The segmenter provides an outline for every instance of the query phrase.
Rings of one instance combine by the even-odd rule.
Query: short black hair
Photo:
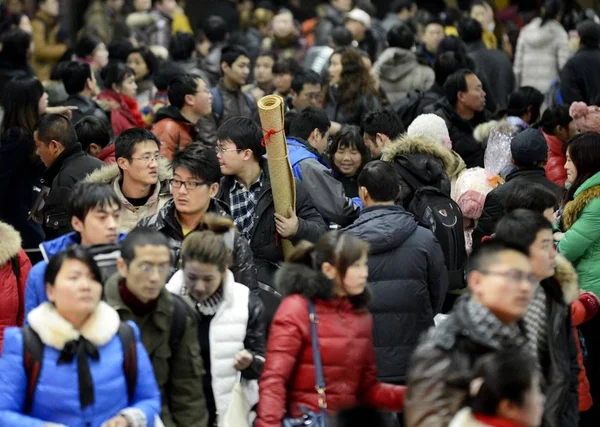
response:
[[[522,186],[518,186],[506,196],[504,207],[505,212],[508,213],[518,209],[527,209],[538,213],[543,214],[545,210],[552,208],[558,203],[558,199],[555,193],[543,185],[538,183],[531,183]]]
[[[92,35],[84,34],[77,40],[74,51],[76,56],[80,58],[85,58],[93,54],[94,50],[101,44],[103,43],[101,39]]]
[[[170,82],[176,78],[184,75],[185,71],[182,66],[172,61],[163,61],[159,66],[156,73],[154,74],[153,79],[154,84],[158,91],[164,91],[168,89]]]
[[[365,187],[369,193],[371,199],[375,202],[391,202],[397,199],[400,192],[400,183],[398,175],[395,170],[393,164],[379,160],[375,160],[366,164],[358,177],[358,183],[359,187]]]
[[[510,94],[506,110],[507,115],[519,117],[525,114],[530,110],[531,114],[531,124],[536,123],[540,117],[540,110],[544,100],[544,95],[536,88],[529,86],[522,86]]]
[[[412,48],[415,43],[415,35],[411,28],[407,25],[403,23],[400,23],[389,30],[387,36],[387,40],[390,48],[399,48],[409,50]]]
[[[273,67],[273,75],[289,74],[293,76],[302,71],[301,65],[293,58],[285,58],[277,60]]]
[[[301,92],[305,84],[322,85],[322,79],[320,75],[312,70],[308,71],[301,71],[295,74],[292,80],[291,88],[297,95]]]
[[[243,47],[236,45],[229,45],[222,48],[221,61],[221,65],[224,61],[230,68],[234,62],[239,58],[243,56],[249,58],[250,58],[249,54]]]
[[[206,37],[212,44],[225,41],[229,31],[227,23],[221,16],[213,15],[207,18],[203,26],[203,30]]]
[[[258,162],[266,152],[265,148],[262,143],[263,134],[260,127],[251,119],[243,117],[233,117],[222,124],[217,131],[217,141],[229,141],[234,144],[238,149],[243,150],[250,149]]]
[[[107,146],[111,141],[111,130],[106,121],[94,116],[85,116],[74,124],[74,128],[78,139],[81,144],[84,151],[87,152],[91,144],[95,144],[103,148]]]
[[[102,284],[102,274],[93,257],[84,247],[77,245],[71,245],[64,250],[58,253],[51,258],[50,259],[44,273],[44,282],[50,286],[54,286],[57,277],[65,261],[70,260],[77,260],[87,265],[90,270],[93,279]]]
[[[329,131],[331,124],[326,112],[322,109],[311,107],[307,107],[299,112],[292,121],[290,127],[290,136],[300,138],[304,140],[308,140],[311,133],[316,129],[317,129],[323,134]]]
[[[168,99],[171,104],[178,109],[181,109],[185,104],[185,95],[193,95],[197,92],[198,86],[197,80],[201,79],[199,76],[191,74],[185,74],[175,78],[169,83],[168,90]]]
[[[137,226],[130,232],[127,235],[121,243],[121,257],[128,266],[135,258],[135,248],[141,246],[163,246],[169,249],[170,258],[172,255],[167,237],[162,233],[156,230],[146,227]]]
[[[457,71],[463,68],[467,68],[467,64],[465,60],[455,52],[449,51],[438,54],[435,60],[433,67],[435,75],[435,82],[441,87],[443,87],[448,77]]]
[[[0,56],[4,58],[10,62],[12,66],[21,66],[23,67],[28,66],[28,53],[31,45],[32,37],[30,34],[18,28],[14,28],[1,35],[0,40],[2,47],[2,51],[0,52]]]
[[[113,89],[113,85],[121,86],[126,78],[128,78],[131,76],[135,76],[134,70],[129,67],[124,63],[120,62],[110,62],[107,66],[102,69],[101,74],[104,84],[107,89]]]
[[[290,130],[291,124],[295,118],[299,113],[300,112],[295,109],[291,109],[285,113],[284,118],[284,129],[285,135],[290,135]]]
[[[191,58],[196,48],[196,40],[193,34],[181,32],[177,32],[176,34],[171,37],[168,50],[171,57],[174,61],[183,61],[187,60]]]
[[[367,114],[363,119],[362,126],[363,132],[373,138],[379,133],[383,134],[392,140],[397,138],[406,131],[405,127],[398,115],[392,108],[383,108]]]
[[[122,204],[112,185],[104,183],[88,182],[79,182],[73,188],[70,195],[67,209],[69,218],[76,217],[83,222],[88,213],[94,209],[114,205],[121,210]]]
[[[71,61],[62,71],[62,82],[68,95],[74,95],[78,94],[84,90],[87,82],[91,77],[91,68],[87,63],[75,61]]]
[[[391,12],[397,14],[403,11],[404,10],[410,10],[413,6],[415,4],[415,0],[395,0],[391,3],[390,10]]]
[[[115,159],[124,158],[131,162],[132,156],[135,151],[136,145],[147,141],[152,141],[156,142],[157,146],[160,147],[160,141],[153,133],[148,130],[140,128],[132,128],[121,133],[116,139],[114,143],[115,145]]]
[[[344,26],[337,26],[331,31],[330,36],[332,41],[336,48],[347,47],[351,45],[353,40],[352,33]]]
[[[158,68],[159,64],[159,60],[154,54],[151,49],[145,46],[139,46],[141,47],[134,48],[130,50],[128,56],[134,53],[137,53],[141,55],[147,67],[149,76],[153,76]]]
[[[446,80],[443,86],[443,90],[450,105],[455,106],[457,102],[459,92],[468,92],[467,75],[474,75],[473,71],[466,69],[461,69],[450,75]]]
[[[541,213],[525,209],[517,209],[505,215],[497,224],[495,232],[496,238],[498,238],[516,245],[521,245],[525,250],[529,251],[530,246],[535,242],[538,233],[543,230],[552,230],[552,225]]]
[[[111,41],[107,47],[109,54],[109,62],[126,62],[128,56],[130,52],[134,47],[132,43],[127,39],[116,39]]]
[[[482,36],[483,30],[481,24],[476,20],[472,18],[465,18],[460,20],[457,28],[460,38],[467,44],[474,43],[482,40]]]
[[[53,140],[60,142],[65,149],[74,147],[77,142],[77,136],[70,120],[65,116],[61,114],[45,114],[47,115],[42,115],[37,124],[35,130],[37,133],[37,139],[41,140],[47,145]]]
[[[206,146],[199,142],[196,142],[189,145],[183,150],[176,152],[173,157],[171,165],[174,174],[177,168],[182,168],[188,171],[195,178],[211,183],[219,182],[221,175],[219,162],[215,150]]]
[[[480,271],[489,267],[492,263],[496,262],[499,254],[506,251],[514,251],[528,257],[529,253],[528,248],[524,248],[522,244],[517,244],[504,240],[497,235],[495,238],[487,240],[477,247],[468,259],[467,266],[467,272]]]

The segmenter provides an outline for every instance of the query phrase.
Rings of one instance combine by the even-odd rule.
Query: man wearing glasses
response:
[[[532,269],[527,250],[520,245],[505,242],[497,238],[484,243],[470,258],[467,277],[470,293],[459,299],[447,319],[427,333],[413,355],[408,372],[408,390],[405,403],[405,420],[408,427],[448,426],[457,411],[465,405],[469,395],[469,386],[473,378],[473,370],[479,358],[496,351],[529,349],[528,339],[522,322],[538,280]]]
[[[172,260],[167,238],[159,232],[146,228],[138,227],[131,231],[121,244],[121,257],[117,262],[119,274],[114,275],[105,285],[104,298],[119,314],[121,321],[134,321],[140,329],[141,339],[150,358],[162,397],[161,419],[166,427],[206,427],[208,420],[202,382],[203,368],[193,310],[178,296],[170,293],[165,287],[167,279],[172,274]]]
[[[176,265],[184,238],[192,231],[202,230],[208,227],[204,220],[207,214],[214,214],[220,217],[230,217],[229,208],[224,202],[215,198],[219,190],[219,184],[221,173],[216,151],[199,143],[193,143],[184,150],[175,153],[172,162],[173,178],[170,182],[173,199],[167,202],[157,214],[142,219],[138,226],[148,227],[158,231],[166,236]],[[256,276],[251,249],[248,242],[234,227],[224,234],[225,241],[232,251],[233,264],[231,269],[237,282],[245,285],[252,289],[256,288]]]
[[[157,213],[166,202],[171,199],[169,184],[172,174],[168,161],[160,158],[160,142],[156,136],[148,130],[136,128],[122,132],[115,140],[115,155],[116,163],[104,167],[96,171],[87,178],[88,182],[108,183],[113,186],[123,206],[119,231],[127,233],[143,218]]]

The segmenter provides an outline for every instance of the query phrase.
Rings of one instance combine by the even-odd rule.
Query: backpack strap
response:
[[[171,351],[172,361],[174,356],[178,351],[182,340],[186,325],[187,309],[185,301],[178,295],[172,294],[174,304],[173,319],[170,330],[169,345]]]
[[[137,360],[137,349],[134,331],[132,327],[125,322],[121,322],[118,332],[123,348],[123,371],[125,375],[127,385],[129,404],[133,404],[133,398],[137,382],[137,375],[138,371]]]
[[[213,97],[213,105],[212,110],[213,116],[218,125],[221,119],[223,111],[223,101],[222,96],[220,92],[217,87],[212,87],[210,91]]]
[[[32,408],[33,400],[42,366],[43,355],[44,351],[44,346],[38,334],[29,326],[21,327],[23,342],[23,365],[25,370],[27,381],[26,397],[23,412],[23,414],[29,414]]]
[[[13,273],[16,278],[17,284],[20,288],[20,265],[19,261],[18,254],[11,258],[11,264]]]
[[[412,172],[402,165],[397,162],[395,164],[397,172],[398,172],[412,188],[415,192],[416,191],[421,188],[425,187],[414,175]]]

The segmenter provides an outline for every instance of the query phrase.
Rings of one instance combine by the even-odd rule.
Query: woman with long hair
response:
[[[565,170],[567,141],[577,133],[577,128],[575,122],[569,113],[569,106],[565,104],[557,104],[545,110],[538,124],[547,142],[548,148],[548,159],[545,168],[547,179],[564,188],[567,179],[567,175]]]
[[[329,73],[329,82],[324,89],[325,98],[324,103],[327,114],[332,123],[330,134],[336,134],[343,124],[361,125],[362,120],[367,113],[380,107],[380,99],[371,76],[365,67],[359,52],[354,49],[342,48],[334,52],[330,58]]]
[[[154,97],[156,90],[153,80],[154,75],[158,70],[159,62],[155,55],[149,48],[144,46],[131,50],[128,55],[127,64],[135,72],[135,79],[137,86],[137,98],[138,106],[141,110],[146,107]]]
[[[328,148],[329,157],[332,162],[334,177],[343,184],[346,196],[351,198],[358,197],[358,187],[357,178],[364,165],[370,160],[369,151],[364,142],[362,131],[358,126],[349,125],[341,128],[341,130],[336,134]]]
[[[32,39],[31,34],[24,31],[18,28],[14,28],[1,35],[0,42],[2,47],[0,53],[0,96],[6,85],[12,78],[19,77],[35,77],[35,72],[30,64],[30,58],[32,50]]]
[[[161,398],[148,355],[140,339],[140,332],[133,322],[121,323],[117,312],[102,300],[101,274],[91,255],[81,247],[72,247],[50,259],[44,276],[49,300],[30,312],[27,317],[28,326],[24,328],[13,327],[5,329],[3,354],[0,360],[0,425],[66,425],[74,427],[92,426],[141,427],[152,425],[160,410]],[[31,362],[35,367],[30,370],[26,367]],[[127,367],[134,365],[135,371]]]
[[[277,274],[276,283],[284,298],[271,325],[264,370],[260,380],[260,397],[256,427],[280,427],[284,416],[300,417],[306,412],[334,414],[341,409],[361,404],[396,412],[403,408],[405,387],[380,383],[377,379],[372,333],[373,321],[368,309],[369,293],[366,288],[368,272],[367,263],[368,245],[348,233],[333,231],[323,236],[316,245],[306,242],[300,243]],[[322,363],[323,382],[316,380],[319,355]],[[317,343],[311,337],[311,328],[316,328]]]

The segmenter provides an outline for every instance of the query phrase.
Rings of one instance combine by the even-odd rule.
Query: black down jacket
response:
[[[355,223],[344,230],[369,243],[370,249],[368,262],[369,272],[369,286],[373,296],[371,307],[374,323],[373,333],[378,375],[380,381],[404,385],[410,356],[417,347],[419,337],[434,324],[433,318],[441,309],[448,286],[448,279],[442,249],[433,234],[428,230],[419,226],[413,216],[401,207],[394,205],[378,205],[364,209]]]

